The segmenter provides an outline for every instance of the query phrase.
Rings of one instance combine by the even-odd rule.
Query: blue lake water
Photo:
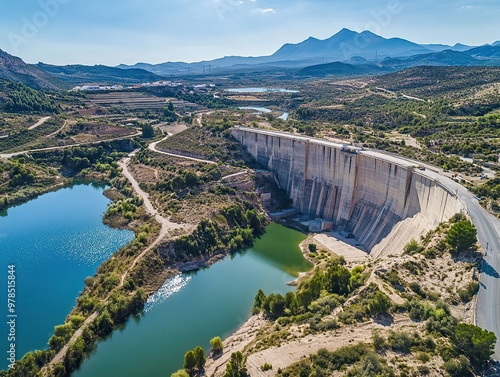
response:
[[[54,326],[62,324],[74,305],[79,293],[83,290],[85,277],[94,275],[98,266],[114,252],[135,238],[133,232],[114,229],[102,224],[102,216],[105,211],[109,201],[102,193],[105,188],[92,185],[79,185],[43,195],[23,205],[8,209],[7,216],[0,217],[0,315],[7,318],[7,292],[8,266],[15,265],[16,283],[16,355],[18,359],[30,350],[47,348],[47,341],[52,334]],[[0,322],[0,353],[6,356],[8,348],[6,320]],[[8,364],[6,358],[0,357],[0,368],[5,369]]]
[[[240,107],[238,107],[238,109],[245,110],[251,110],[256,112],[257,113],[271,113],[272,111],[273,110],[263,107],[262,107],[244,106]]]
[[[281,120],[287,121],[289,117],[289,113],[288,112],[284,112],[280,117],[277,118],[279,119],[283,119]]]
[[[80,370],[74,373],[72,377],[107,377],[111,376],[130,377],[144,376],[151,377],[167,377],[182,367],[185,352],[197,346],[201,346],[208,352],[210,339],[215,336],[225,337],[238,328],[249,317],[254,298],[258,289],[263,289],[266,294],[275,293],[283,294],[294,289],[286,285],[301,271],[308,271],[313,266],[303,257],[298,245],[306,237],[301,233],[274,223],[268,226],[266,234],[256,241],[253,247],[242,253],[237,254],[196,273],[178,275],[166,281],[161,290],[149,299],[142,316],[129,320],[126,326],[98,345],[93,355],[84,361]]]

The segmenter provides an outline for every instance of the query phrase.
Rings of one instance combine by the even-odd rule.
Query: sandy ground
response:
[[[324,248],[339,256],[343,256],[347,262],[365,262],[369,260],[369,254],[362,246],[358,245],[356,240],[352,239],[348,239],[337,233],[332,232],[328,233],[315,234],[314,239],[319,246]]]
[[[252,316],[234,333],[223,341],[224,348],[223,355],[214,360],[212,357],[208,357],[205,369],[206,376],[222,376],[225,371],[227,362],[228,362],[233,352],[242,351],[250,342],[254,340],[258,331],[267,321],[260,316]]]
[[[409,330],[418,326],[409,319],[401,316],[385,323],[366,322],[355,327],[350,326],[320,334],[309,335],[285,342],[280,346],[267,349],[250,355],[247,360],[247,368],[250,376],[274,376],[279,368],[284,368],[314,353],[323,348],[332,351],[347,345],[355,344],[359,342],[371,342],[372,329],[377,329],[383,332],[390,325],[393,330]],[[214,376],[218,377],[223,375],[231,353],[239,351],[254,341],[257,331],[266,323],[262,318],[254,316],[249,319],[237,332],[224,341],[224,355],[216,360],[209,358],[206,367],[206,375],[210,377]],[[274,368],[266,373],[259,368],[266,363],[271,364]]]
[[[409,135],[405,134],[401,134],[398,132],[392,132],[387,136],[389,136],[389,140],[392,141],[399,142],[404,141],[406,146],[410,146],[414,147],[418,149],[422,149],[421,145],[418,143],[417,139],[412,137]],[[414,113],[417,115],[426,117],[423,115]]]
[[[46,116],[48,117],[43,117],[40,119],[34,124],[27,129],[30,130],[31,130],[36,128],[42,125],[50,119],[51,119],[51,116]]]

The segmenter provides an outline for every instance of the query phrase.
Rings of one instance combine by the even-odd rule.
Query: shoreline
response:
[[[255,339],[257,333],[267,322],[262,315],[252,315],[229,336],[223,339],[223,344],[224,346],[222,355],[214,359],[211,354],[207,359],[207,362],[205,366],[205,375],[209,377],[214,377],[223,376],[226,365],[230,359],[232,353],[239,351],[243,351],[246,346]]]

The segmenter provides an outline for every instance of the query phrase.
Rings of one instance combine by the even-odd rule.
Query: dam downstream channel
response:
[[[210,348],[209,341],[214,336],[227,337],[246,321],[249,316],[255,295],[260,288],[267,294],[274,293],[284,294],[295,289],[287,285],[300,272],[309,270],[312,266],[303,256],[298,245],[305,238],[305,234],[273,223],[266,228],[266,232],[261,238],[257,239],[252,247],[241,253],[237,253],[205,269],[192,273],[187,273],[168,279],[160,290],[148,300],[143,314],[128,321],[126,325],[98,344],[94,353],[84,361],[80,369],[72,374],[73,377],[104,377],[110,376],[133,377],[140,376],[161,377],[168,376],[182,367],[185,352],[197,346],[202,346],[207,352]]]
[[[6,216],[0,218],[0,265],[4,274],[0,280],[0,289],[4,307],[3,312],[7,315],[7,274],[9,265],[15,265],[16,296],[15,301],[16,320],[15,332],[16,358],[19,359],[28,351],[48,348],[47,343],[54,330],[54,326],[62,324],[74,306],[79,293],[85,286],[84,279],[95,274],[98,266],[118,249],[134,239],[134,232],[110,228],[102,223],[102,216],[110,202],[103,194],[104,187],[96,185],[76,185],[43,195],[24,204],[8,209]],[[3,356],[8,349],[7,324],[1,326],[1,350]],[[7,369],[8,363],[4,356],[0,361],[0,369]]]

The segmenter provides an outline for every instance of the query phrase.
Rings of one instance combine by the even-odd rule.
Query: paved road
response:
[[[467,209],[471,219],[478,231],[478,238],[481,245],[486,252],[482,267],[482,272],[480,278],[480,287],[477,299],[476,314],[476,324],[481,327],[495,333],[498,339],[495,350],[494,358],[500,361],[500,277],[499,273],[500,269],[500,221],[495,217],[486,211],[480,206],[476,197],[459,184],[448,178],[435,173],[428,173],[434,175],[449,188],[456,192],[459,198]]]
[[[476,197],[463,186],[445,175],[441,169],[421,163],[428,168],[424,171],[418,171],[417,174],[421,174],[433,179],[441,184],[457,195],[467,211],[478,232],[478,239],[482,247],[487,253],[484,260],[480,277],[480,287],[477,299],[476,312],[476,324],[480,327],[494,332],[498,339],[495,350],[494,359],[500,361],[500,220],[489,213],[481,207]],[[393,161],[399,159],[393,155],[388,156],[384,153],[373,151],[360,152]],[[410,159],[400,158],[400,161],[419,164],[418,162]]]

